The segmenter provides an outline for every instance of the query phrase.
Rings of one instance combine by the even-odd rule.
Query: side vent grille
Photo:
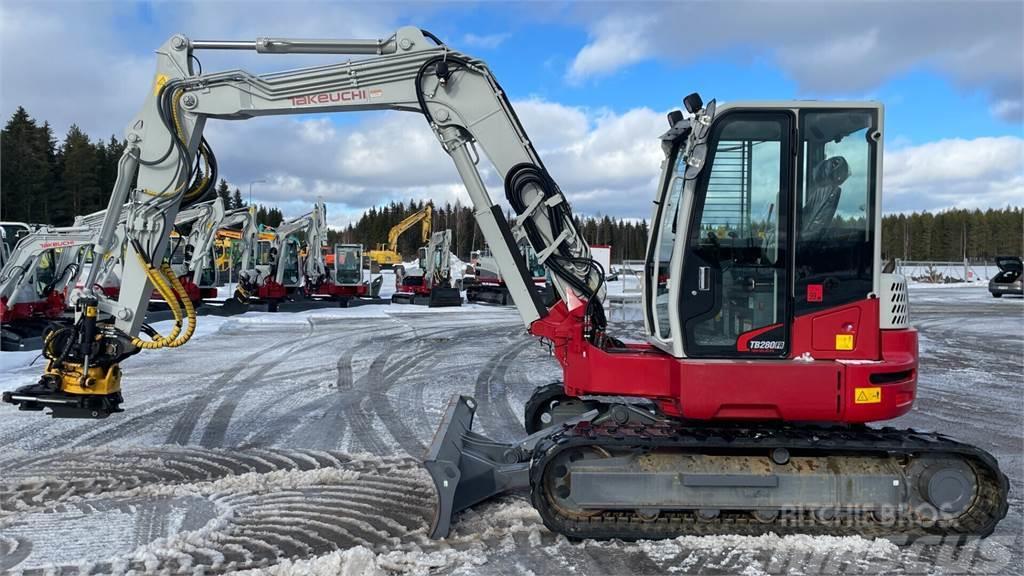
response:
[[[899,274],[881,274],[882,292],[880,296],[880,328],[885,329],[900,329],[909,327],[909,307],[907,283],[905,277]]]

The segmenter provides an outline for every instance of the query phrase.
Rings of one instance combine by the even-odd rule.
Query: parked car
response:
[[[1021,257],[1011,256],[996,257],[996,263],[1000,271],[989,281],[989,290],[993,297],[999,298],[1004,294],[1011,294],[1024,295],[1024,279],[1022,279],[1022,270],[1024,267]]]

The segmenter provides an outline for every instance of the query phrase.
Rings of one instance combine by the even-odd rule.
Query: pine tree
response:
[[[0,204],[0,211],[4,220],[28,221],[33,223],[45,221],[51,171],[46,149],[43,145],[44,135],[23,107],[18,107],[5,127],[0,133],[0,156],[3,160],[0,164],[0,183],[3,200]],[[48,125],[44,125],[44,131],[49,131]]]
[[[241,208],[247,206],[243,200],[239,189],[237,187],[233,194],[233,198],[231,204],[233,209]]]
[[[93,202],[101,209],[106,208],[109,203],[109,198],[114,188],[116,182],[118,166],[126,146],[125,142],[118,139],[112,134],[106,143],[99,141],[96,146],[97,154],[97,195]]]
[[[96,150],[87,137],[76,125],[72,125],[67,134],[63,147],[64,164],[62,178],[62,186],[67,194],[73,214],[78,215],[89,213],[98,210],[97,161]]]
[[[225,210],[230,210],[234,208],[229,187],[225,179],[221,179],[216,189],[216,194],[223,202]]]
[[[277,207],[272,207],[267,210],[266,215],[267,226],[268,225],[275,228],[281,225],[284,219],[283,214]]]
[[[45,122],[37,130],[36,134],[37,138],[35,143],[41,156],[45,158],[46,166],[46,175],[42,180],[44,188],[41,195],[41,202],[43,210],[42,221],[47,223],[56,222],[55,218],[58,211],[53,209],[60,205],[56,198],[56,179],[55,175],[56,163],[56,140],[49,122]]]

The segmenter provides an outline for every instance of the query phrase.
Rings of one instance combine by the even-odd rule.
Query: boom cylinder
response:
[[[253,41],[192,40],[191,45],[193,49],[244,50],[253,50],[259,53],[288,54],[359,54],[373,55],[390,54],[397,52],[397,46],[393,37],[386,40],[376,39],[371,40],[355,39],[295,39],[260,37]]]

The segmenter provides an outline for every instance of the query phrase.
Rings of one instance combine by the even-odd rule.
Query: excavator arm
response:
[[[88,226],[73,226],[71,227],[43,227],[34,231],[20,241],[7,259],[0,274],[0,300],[7,306],[14,306],[22,295],[27,284],[33,283],[42,256],[47,252],[58,248],[62,250],[62,257],[58,259],[55,271],[57,281],[68,274],[62,265],[64,255],[77,254],[80,249],[91,245],[95,240],[97,230]]]
[[[322,199],[318,199],[312,211],[283,224],[277,228],[274,244],[280,260],[276,273],[275,281],[279,284],[283,284],[285,269],[283,262],[288,237],[294,234],[300,233],[304,235],[307,246],[306,256],[302,263],[302,270],[308,281],[318,281],[323,278],[326,272],[323,255],[322,243],[326,238],[326,208]]]
[[[241,120],[272,115],[388,110],[417,113],[424,117],[464,183],[479,225],[524,323],[533,333],[550,337],[550,330],[533,326],[550,313],[532,287],[532,274],[516,243],[525,237],[550,272],[561,300],[554,318],[572,314],[581,330],[596,341],[603,332],[603,275],[576,227],[568,201],[546,169],[502,88],[483,61],[450,49],[430,34],[407,26],[385,40],[300,40],[260,38],[253,42],[192,40],[175,34],[157,50],[156,71],[141,111],[131,120],[125,134],[127,143],[105,217],[92,249],[99,259],[124,245],[124,268],[118,300],[108,300],[94,293],[95,268],[91,269],[76,305],[75,322],[51,334],[43,348],[49,362],[40,383],[4,393],[3,400],[28,411],[51,407],[53,416],[100,418],[121,410],[120,361],[142,350],[184,345],[195,329],[196,314],[176,277],[164,261],[169,236],[179,210],[206,197],[216,176],[216,157],[202,135],[208,120]],[[441,505],[433,534],[445,533],[452,512],[468,505],[495,486],[485,478],[454,478],[463,446],[458,426],[468,429],[474,405],[464,399],[449,412],[425,462],[435,478],[446,477],[438,487]],[[197,50],[248,50],[265,53],[361,54],[367,58],[264,75],[238,70],[200,74],[192,68]],[[176,320],[167,336],[144,324],[144,313],[154,287],[168,302]],[[480,169],[485,156],[504,185],[506,198],[517,216],[510,223],[488,193]]]
[[[190,275],[192,283],[196,285],[200,284],[202,270],[212,257],[212,246],[216,236],[216,231],[222,226],[226,216],[223,200],[218,197],[212,200],[196,204],[178,213],[175,219],[175,228],[189,226],[189,231],[184,237],[184,243],[182,247],[184,269],[180,271],[179,276]]]
[[[422,221],[421,230],[421,242],[424,243],[428,241],[432,225],[432,205],[428,203],[425,207],[407,217],[390,229],[388,236],[388,246],[390,251],[397,252],[397,246],[398,240],[402,234],[417,223]]]
[[[115,329],[133,338],[139,333],[154,278],[148,271],[162,262],[173,221],[182,205],[200,186],[194,179],[199,161],[216,164],[202,134],[208,119],[241,120],[259,116],[376,110],[395,110],[422,113],[451,158],[470,195],[480,227],[501,268],[510,272],[506,280],[526,326],[547,313],[530,288],[530,273],[515,244],[515,238],[526,236],[552,272],[560,295],[575,307],[601,290],[601,276],[589,257],[589,249],[576,229],[567,201],[550,177],[499,84],[482,61],[449,49],[415,28],[403,28],[386,40],[294,40],[261,38],[254,42],[195,41],[177,34],[157,50],[157,71],[143,107],[126,129],[127,145],[95,252],[101,255],[113,249],[114,230],[123,216],[127,240],[124,276],[117,302],[101,302],[101,312],[112,315]],[[192,53],[198,50],[252,50],[263,53],[362,54],[371,57],[324,66],[258,75],[240,69],[197,75],[192,68]],[[519,216],[510,224],[490,197],[477,167],[485,154],[504,181],[508,199]],[[94,290],[88,280],[84,291]]]

